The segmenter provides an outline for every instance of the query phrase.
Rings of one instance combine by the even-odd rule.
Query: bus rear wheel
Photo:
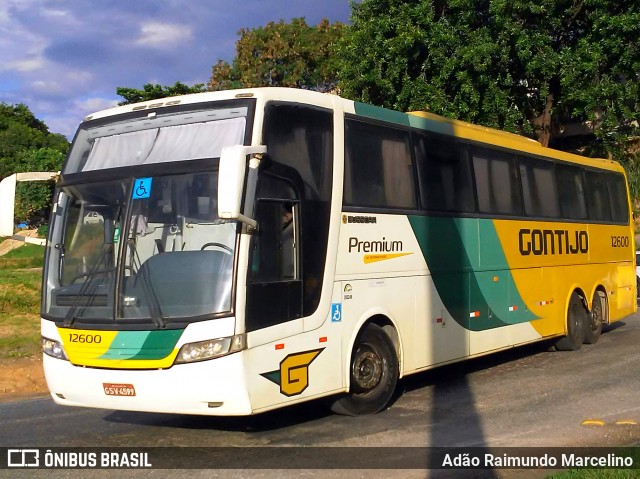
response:
[[[561,351],[574,351],[579,350],[583,343],[585,338],[585,330],[588,323],[587,313],[580,297],[575,291],[570,298],[567,314],[567,334],[556,343],[556,348]]]
[[[584,344],[595,344],[599,339],[605,319],[605,315],[606,299],[603,293],[596,291],[592,303],[591,314],[589,314],[585,323],[585,331]]]
[[[381,327],[371,323],[364,328],[357,339],[352,352],[350,366],[350,393],[339,398],[332,404],[331,409],[334,413],[352,416],[377,413],[385,408],[393,396],[397,383],[399,372],[398,361],[394,346],[389,337]]]

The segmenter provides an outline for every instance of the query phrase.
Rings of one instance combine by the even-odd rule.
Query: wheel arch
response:
[[[380,327],[387,335],[390,339],[394,347],[399,366],[398,378],[402,378],[403,374],[403,358],[404,350],[402,340],[398,326],[388,313],[380,311],[371,311],[362,316],[356,327],[354,328],[345,353],[346,354],[344,363],[345,367],[343,373],[347,390],[349,390],[350,384],[350,367],[351,357],[356,341],[364,329],[370,324],[374,324]]]
[[[571,301],[573,294],[577,294],[581,301],[584,308],[586,312],[591,312],[591,304],[585,291],[580,285],[574,285],[568,289],[568,293],[565,299],[564,304],[565,333],[566,333],[568,314],[569,305]]]
[[[603,284],[598,284],[594,289],[592,296],[591,295],[592,301],[598,294],[602,301],[604,321],[602,322],[605,324],[610,324],[609,303],[609,296],[606,289]],[[591,301],[588,308],[589,313],[592,313],[593,305]]]
[[[565,299],[565,304],[564,308],[565,314],[565,331],[566,333],[568,308],[572,296],[575,292],[581,300],[586,312],[591,315],[592,309],[592,300],[597,294],[604,298],[603,307],[603,311],[605,318],[605,323],[609,325],[609,297],[607,293],[607,290],[602,283],[598,283],[592,290],[592,294],[588,295],[580,285],[575,285],[570,288],[567,296]]]

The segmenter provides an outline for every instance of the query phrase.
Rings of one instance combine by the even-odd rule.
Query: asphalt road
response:
[[[388,410],[373,416],[351,418],[332,415],[321,401],[248,418],[221,418],[150,414],[60,407],[46,397],[0,404],[0,447],[86,447],[111,446],[140,448],[157,446],[246,447],[300,446],[327,447],[342,446],[348,454],[357,454],[359,447],[507,447],[607,446],[640,444],[640,316],[633,316],[606,329],[597,345],[586,345],[576,352],[550,352],[545,344],[523,347],[408,377],[401,382],[402,393]],[[396,477],[387,470],[350,473],[350,477]],[[372,469],[388,467],[388,457],[370,457]],[[133,477],[166,477],[156,470],[140,472]],[[405,471],[397,477],[425,477],[425,471]],[[337,458],[331,467],[342,468],[349,456]],[[52,477],[44,471],[29,471],[28,477]],[[60,477],[88,477],[71,475],[74,471],[58,471]],[[113,477],[106,471],[94,471],[96,477]],[[16,477],[8,471],[0,471],[0,477]],[[208,475],[200,476],[192,470],[191,477],[220,477]],[[325,469],[320,477],[330,477]],[[293,477],[307,477],[298,472]]]

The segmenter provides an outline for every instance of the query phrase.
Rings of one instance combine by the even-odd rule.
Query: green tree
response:
[[[11,105],[0,102],[0,179],[17,172],[42,171],[59,171],[69,147],[69,143],[63,135],[50,133],[45,123],[35,117],[26,105],[22,104]],[[18,183],[16,194],[15,216],[19,220],[35,219],[40,212],[40,219],[48,216],[46,212],[51,202],[53,183],[32,182]]]
[[[338,22],[332,24],[325,18],[316,26],[309,26],[303,18],[295,18],[289,23],[282,21],[253,29],[243,29],[238,32],[240,37],[236,44],[236,56],[232,64],[221,60],[213,66],[211,79],[208,84],[209,90],[219,90],[246,87],[277,86],[303,88],[321,91],[333,91],[336,87],[336,76],[338,65],[335,50],[338,41],[344,33],[345,25]]]
[[[123,87],[116,87],[116,93],[122,97],[126,100],[118,104],[123,105],[162,98],[194,93],[199,93],[205,91],[204,84],[197,84],[190,86],[177,81],[173,86],[164,86],[157,84],[145,84],[142,90],[138,89]]]
[[[352,4],[352,24],[340,46],[340,88],[347,97],[404,111],[428,109],[432,112],[510,131],[532,135],[547,146],[554,137],[559,137],[569,122],[582,122],[592,128],[592,142],[587,146],[602,145],[609,153],[624,138],[638,134],[640,65],[640,5],[634,0],[363,0]]]
[[[18,220],[32,220],[37,218],[44,219],[48,218],[48,213],[51,201],[54,186],[52,182],[21,182],[17,184],[16,191],[16,199],[14,215]],[[43,171],[60,171],[65,157],[64,153],[52,148],[41,148],[36,150],[34,149],[24,151],[20,154],[16,172]]]
[[[35,117],[25,104],[10,105],[5,103],[0,103],[0,179],[18,171],[26,171],[20,166],[25,152],[42,148],[48,148],[65,155],[70,144],[63,135],[50,133],[45,123]]]

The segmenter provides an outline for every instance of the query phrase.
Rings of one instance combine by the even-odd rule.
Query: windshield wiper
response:
[[[134,285],[138,278],[141,278],[142,287],[146,297],[149,299],[149,309],[152,321],[160,328],[166,327],[166,321],[163,316],[158,298],[153,288],[153,285],[149,277],[149,273],[148,269],[142,267],[140,259],[135,246],[134,238],[130,238],[127,242],[129,247],[132,260],[132,263],[137,263],[137,273],[134,280]]]

